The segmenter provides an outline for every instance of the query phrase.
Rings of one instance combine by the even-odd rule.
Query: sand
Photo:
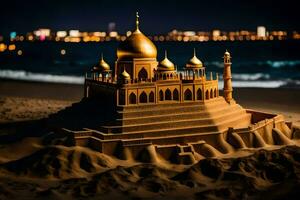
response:
[[[292,199],[300,193],[300,145],[298,141],[292,146],[279,146],[256,150],[252,149],[243,149],[222,157],[204,159],[193,165],[176,165],[163,161],[156,163],[141,163],[134,161],[119,160],[83,147],[69,146],[67,142],[58,144],[49,143],[49,135],[40,134],[38,129],[32,129],[30,125],[39,122],[39,127],[43,126],[43,119],[56,112],[80,100],[82,93],[82,86],[78,85],[19,82],[4,80],[0,80],[0,199],[131,199],[233,199]],[[246,108],[256,109],[284,114],[287,120],[300,123],[300,90],[294,89],[249,89],[235,89],[234,93],[236,101]]]

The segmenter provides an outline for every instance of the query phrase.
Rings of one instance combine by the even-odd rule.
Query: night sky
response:
[[[215,1],[189,0],[180,1],[170,0],[163,1],[145,0],[132,1],[110,0],[79,0],[75,1],[67,0],[41,0],[37,1],[1,0],[0,23],[0,34],[6,34],[13,30],[22,33],[36,29],[40,27],[50,28],[55,30],[78,29],[85,31],[92,31],[107,30],[108,22],[115,22],[117,31],[123,33],[134,28],[135,12],[137,9],[140,14],[141,28],[144,32],[149,34],[158,33],[165,33],[170,31],[174,28],[184,30],[203,30],[208,31],[216,28],[228,31],[241,29],[256,30],[256,25],[264,25],[270,30],[276,30],[280,29],[291,30],[300,30],[300,22],[299,7],[296,0],[275,1],[267,0],[250,0],[246,1],[240,0]]]

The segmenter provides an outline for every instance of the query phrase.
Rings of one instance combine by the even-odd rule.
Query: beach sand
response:
[[[74,199],[78,198],[97,199],[130,199],[134,198],[163,199],[268,199],[297,199],[293,196],[299,195],[300,179],[300,149],[297,143],[291,146],[280,146],[257,150],[251,149],[240,150],[230,156],[205,159],[193,165],[175,165],[163,161],[156,163],[139,163],[135,161],[124,161],[95,152],[87,148],[59,145],[50,145],[45,137],[36,137],[31,130],[24,132],[29,137],[9,137],[18,134],[18,128],[21,124],[42,119],[80,100],[83,95],[83,85],[39,83],[4,80],[0,80],[0,199]],[[283,114],[287,121],[291,121],[296,124],[300,122],[300,90],[282,88],[276,89],[238,88],[234,91],[234,99],[245,108]]]

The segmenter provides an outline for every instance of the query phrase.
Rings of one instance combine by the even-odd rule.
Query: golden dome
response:
[[[227,48],[224,54],[224,56],[230,57],[230,54],[227,50]]]
[[[108,63],[107,64],[103,58],[103,54],[101,54],[101,59],[97,65],[93,67],[92,71],[97,72],[106,72],[110,71],[110,67]]]
[[[175,66],[174,65],[167,57],[167,53],[165,50],[165,58],[159,63],[158,68],[159,71],[173,71],[175,70]]]
[[[203,63],[197,58],[195,48],[194,50],[194,54],[192,58],[190,59],[186,65],[187,68],[199,68],[203,67]]]
[[[137,12],[136,19],[136,29],[125,41],[120,43],[119,46],[117,50],[117,54],[118,60],[131,60],[135,58],[156,58],[157,55],[157,51],[156,47],[151,40],[142,33],[139,29],[139,17]]]
[[[124,70],[120,75],[120,77],[121,79],[130,80],[130,73],[129,75],[125,69]]]

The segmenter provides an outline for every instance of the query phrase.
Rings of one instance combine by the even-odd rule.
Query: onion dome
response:
[[[174,65],[167,57],[167,51],[165,51],[165,58],[159,63],[158,67],[158,71],[173,71],[175,70],[175,66]]]
[[[97,72],[108,72],[110,71],[110,67],[108,63],[107,64],[103,58],[103,54],[101,54],[101,59],[97,65],[92,68],[92,71]]]
[[[226,55],[226,57],[230,57],[230,54],[227,50],[227,48],[224,54],[224,58]]]
[[[130,74],[128,73],[127,72],[125,69],[124,70],[120,75],[120,79],[125,80],[130,80]]]
[[[190,59],[186,65],[186,68],[199,68],[203,67],[203,63],[197,58],[195,48],[194,50],[194,54],[192,58]]]
[[[132,60],[135,58],[156,58],[157,54],[157,50],[156,47],[151,40],[142,33],[139,29],[139,16],[137,12],[136,15],[136,29],[130,36],[126,38],[126,40],[120,43],[118,48],[117,51],[117,56],[118,60],[126,60],[124,61]]]

